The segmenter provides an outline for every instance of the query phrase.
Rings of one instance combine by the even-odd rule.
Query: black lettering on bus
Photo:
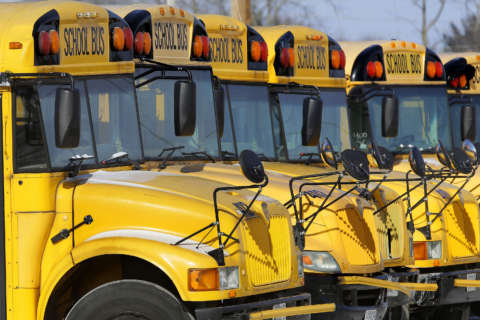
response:
[[[63,31],[64,35],[65,45],[64,51],[64,55],[67,56],[69,55],[69,51],[68,50],[70,46],[70,39],[68,35],[67,37],[68,29],[64,29]]]

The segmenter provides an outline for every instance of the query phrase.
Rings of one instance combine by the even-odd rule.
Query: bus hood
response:
[[[376,231],[372,205],[368,201],[353,195],[346,195],[327,209],[319,213],[311,227],[307,233],[305,250],[330,252],[335,257],[343,273],[364,273],[377,272],[383,268],[378,241],[378,235]],[[161,171],[177,174],[181,173],[236,185],[248,185],[252,183],[242,176],[239,164],[197,163],[181,165],[171,165]],[[288,184],[293,174],[287,175],[266,169],[266,173],[269,178],[269,184],[264,188],[262,193],[283,203],[288,202],[291,198]],[[308,204],[304,199],[305,217],[314,212],[329,193],[330,187],[312,186],[304,190],[314,190],[316,197],[311,197],[312,202]],[[329,201],[333,200],[345,192],[336,190]],[[295,224],[295,219],[293,206],[289,210],[292,217],[292,224]],[[294,189],[296,193],[300,183],[296,183]]]

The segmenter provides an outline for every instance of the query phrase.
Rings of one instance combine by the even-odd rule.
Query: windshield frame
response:
[[[364,99],[364,93],[370,89],[377,89],[381,91],[386,90],[392,90],[397,98],[398,96],[395,89],[399,87],[419,87],[438,88],[444,91],[445,95],[445,99],[447,123],[449,127],[448,140],[449,138],[449,146],[453,147],[453,136],[449,105],[446,84],[426,84],[404,83],[400,84],[396,83],[384,83],[380,84],[374,83],[370,83],[366,84],[355,84],[347,96],[347,102],[350,130],[352,125],[350,120],[352,107],[348,102],[352,97],[351,93],[354,91],[361,90],[362,94],[359,99]],[[375,94],[360,105],[363,110],[365,108],[368,115],[367,130],[368,128],[368,144],[372,144],[372,141],[378,142],[373,139],[372,121],[369,108],[369,101],[373,98],[381,96]],[[408,154],[411,148],[405,147],[404,150],[389,150],[394,155]],[[424,154],[434,154],[435,145],[420,151]],[[357,147],[353,145],[354,140],[352,136],[351,136],[352,148]],[[353,134],[353,130],[351,130],[351,134]],[[387,146],[379,145],[385,147]]]
[[[45,173],[66,172],[70,171],[67,161],[64,167],[53,167],[49,150],[49,142],[47,137],[44,119],[43,112],[39,112],[41,132],[43,141],[42,149],[46,156],[46,168],[18,168],[16,156],[16,123],[17,101],[16,87],[26,87],[34,85],[46,85],[71,86],[72,82],[66,79],[56,79],[39,74],[38,75],[32,74],[31,78],[14,79],[12,82],[11,99],[12,108],[11,115],[12,137],[12,158],[14,173]],[[124,73],[120,74],[106,74],[84,75],[72,76],[74,86],[79,81],[83,81],[105,79],[114,79],[116,78],[128,80],[132,83],[134,104],[137,121],[140,149],[140,158],[130,160],[140,163],[144,163],[143,146],[143,140],[140,127],[138,104],[135,87],[134,75],[129,73]],[[82,170],[87,170],[128,166],[132,165],[127,161],[123,161],[108,163],[102,163],[103,159],[99,159],[93,126],[93,121],[91,117],[90,103],[88,101],[87,106],[89,128],[94,158],[92,164],[82,164]],[[85,95],[84,93],[80,92],[80,96]]]
[[[142,87],[137,87],[136,81],[137,81],[135,74],[137,70],[137,67],[146,69],[151,68],[147,74],[147,71],[139,75],[146,76],[155,72],[184,72],[186,73],[184,77],[168,76],[156,78],[156,79],[148,83],[165,80],[184,80],[189,79],[195,82],[191,71],[206,71],[210,73],[211,88],[211,92],[213,104],[210,106],[206,106],[213,108],[215,127],[216,145],[217,145],[215,154],[208,154],[216,161],[221,161],[222,157],[220,148],[221,144],[220,141],[218,124],[216,120],[215,95],[214,95],[216,76],[214,76],[212,67],[209,65],[175,65],[159,63],[159,64],[144,62],[135,62],[135,72],[133,76],[134,79],[135,93],[137,103],[138,119],[141,133],[142,132],[141,125],[140,109],[137,90]],[[193,160],[210,161],[206,156],[204,160],[195,156],[181,155],[175,152],[172,156],[168,157],[169,161],[189,161]],[[146,157],[143,143],[142,146],[142,152],[144,157],[144,161],[160,161],[164,159],[166,155],[162,158],[150,157]],[[205,150],[197,150],[201,152]],[[219,81],[221,86],[222,81]],[[198,110],[198,104],[197,106],[197,112]],[[196,93],[198,96],[199,92]]]

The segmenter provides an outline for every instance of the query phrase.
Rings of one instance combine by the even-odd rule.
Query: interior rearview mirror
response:
[[[473,106],[469,105],[464,105],[461,110],[461,135],[462,140],[468,139],[473,141],[474,139],[475,141],[475,127],[476,123],[475,118],[475,109]]]
[[[194,82],[186,80],[180,80],[175,82],[174,91],[174,112],[175,134],[177,136],[192,136],[195,130],[196,122],[196,86]]]
[[[322,110],[323,102],[318,98],[308,97],[303,100],[303,112],[302,135],[302,146],[317,146],[319,142],[321,132]]]
[[[245,177],[254,183],[260,183],[265,180],[266,177],[263,166],[259,158],[256,153],[250,150],[243,150],[239,157],[239,162],[243,173]]]
[[[418,148],[417,147],[413,147],[410,151],[409,156],[409,161],[411,169],[415,172],[418,176],[423,177],[425,176],[425,163],[422,154]]]
[[[220,139],[223,135],[224,129],[225,105],[225,95],[223,87],[219,84],[214,90],[214,97],[215,113],[218,132]]]
[[[79,145],[80,137],[80,99],[78,91],[70,88],[57,88],[56,92],[55,105],[54,125],[55,127],[55,140],[57,148],[74,148]]]
[[[399,115],[398,100],[396,96],[385,96],[382,100],[382,137],[396,137],[398,134],[399,119]]]
[[[338,166],[336,157],[335,152],[331,143],[329,139],[325,137],[325,139],[321,146],[321,154],[324,162],[335,169],[337,169]]]

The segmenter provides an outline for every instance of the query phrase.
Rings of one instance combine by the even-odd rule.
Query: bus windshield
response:
[[[175,82],[187,76],[186,72],[170,71],[155,71],[137,79],[137,85],[149,80],[153,81],[137,88],[137,94],[142,135],[143,139],[144,153],[146,159],[156,159],[161,154],[163,149],[172,147],[183,146],[184,148],[174,155],[171,159],[180,158],[182,153],[197,152],[204,152],[217,158],[218,153],[217,130],[214,110],[212,78],[210,69],[192,69],[191,73],[196,86],[196,127],[193,136],[176,136],[174,125],[174,88]],[[137,67],[136,75],[145,74],[148,69]]]
[[[462,108],[466,103],[454,103],[450,105],[450,115],[451,119],[452,133],[454,146],[461,148],[462,147],[461,126],[461,112]],[[474,106],[475,110],[476,121],[475,132],[475,138],[473,142],[480,142],[480,95],[467,95],[463,97],[471,98],[472,102],[467,104]]]
[[[330,89],[320,88],[319,91],[323,104],[322,124],[321,131],[320,144],[326,137],[330,140],[335,151],[340,151],[350,148],[350,139],[348,122],[346,98],[344,89]],[[271,101],[277,101],[280,105],[286,139],[289,160],[301,160],[300,153],[319,153],[319,146],[303,146],[301,137],[303,100],[319,92],[313,90],[312,94],[278,93]],[[312,160],[316,160],[315,156]]]
[[[54,125],[56,89],[67,85],[42,81],[34,82],[28,81],[20,82],[16,85],[14,102],[15,108],[15,164],[16,170],[64,170],[73,156],[94,156],[94,159],[86,160],[83,164],[101,164],[102,160],[107,160],[120,151],[127,153],[130,160],[138,161],[142,159],[141,143],[134,92],[133,79],[127,76],[118,76],[114,77],[75,78],[74,85],[80,95],[81,119],[80,127],[81,131],[79,147],[64,149],[56,148]]]
[[[224,87],[229,101],[226,105],[226,112],[224,132],[221,142],[222,142],[222,152],[234,152],[235,148],[239,155],[244,150],[248,149],[253,151],[266,160],[273,160],[280,156],[284,155],[284,150],[278,140],[274,143],[274,137],[280,137],[279,114],[275,114],[271,115],[269,103],[269,94],[267,86],[261,85],[226,84]],[[274,146],[279,146],[278,151]]]
[[[376,96],[367,101],[369,110],[365,110],[365,106],[359,105],[353,102],[350,105],[350,117],[352,125],[352,141],[355,147],[365,150],[371,138],[378,144],[395,153],[407,153],[413,145],[424,151],[433,151],[440,140],[447,149],[451,149],[451,136],[449,116],[447,106],[446,90],[444,86],[392,86],[399,103],[399,121],[398,136],[391,138],[382,137],[382,125],[381,121],[383,96]],[[368,123],[371,129],[368,130]]]

